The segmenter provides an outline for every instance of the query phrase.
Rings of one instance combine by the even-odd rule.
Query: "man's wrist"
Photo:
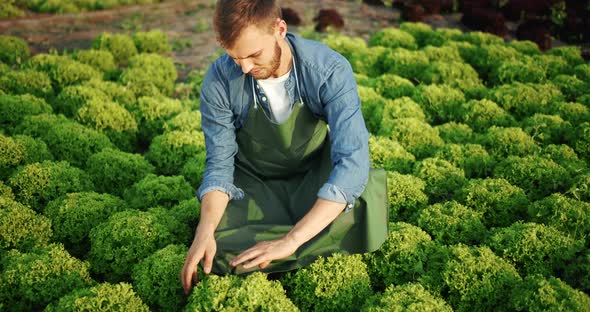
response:
[[[305,243],[300,235],[296,232],[291,231],[285,235],[285,240],[291,244],[292,244],[298,248]]]
[[[197,227],[195,232],[195,236],[199,234],[199,233],[206,234],[211,234],[215,232],[215,225],[211,223],[199,223]]]

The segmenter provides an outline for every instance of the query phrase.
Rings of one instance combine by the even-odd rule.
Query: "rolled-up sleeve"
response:
[[[347,204],[345,211],[350,211],[354,206],[354,202],[363,192],[367,184],[370,167],[368,140],[369,134],[363,118],[357,88],[352,69],[349,63],[342,57],[332,72],[323,83],[320,89],[320,97],[330,129],[331,155],[333,169],[327,181],[319,190],[317,196],[324,199]]]
[[[230,106],[228,92],[227,81],[225,81],[214,62],[205,75],[204,80],[201,86],[200,103],[200,110],[202,119],[201,123],[205,138],[206,150],[206,164],[202,183],[197,192],[197,197],[201,201],[203,196],[210,191],[217,190],[224,192],[232,199],[241,199],[244,195],[243,191],[235,186],[233,182],[234,166],[234,157],[238,150],[235,133],[234,116]]]

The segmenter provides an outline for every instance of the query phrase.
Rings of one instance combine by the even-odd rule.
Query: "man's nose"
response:
[[[247,59],[242,59],[238,62],[240,62],[240,65],[244,74],[246,74],[250,72],[254,66],[254,65],[253,61],[250,60],[246,58]]]

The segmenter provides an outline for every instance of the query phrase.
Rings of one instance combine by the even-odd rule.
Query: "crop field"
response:
[[[195,195],[204,171],[205,147],[199,112],[199,91],[204,71],[193,71],[180,83],[168,39],[160,30],[142,31],[129,35],[104,33],[95,38],[91,49],[31,55],[27,42],[18,37],[0,36],[0,311],[472,311],[590,311],[590,65],[574,45],[542,51],[532,41],[506,41],[490,34],[441,28],[435,30],[426,24],[405,22],[397,28],[383,28],[368,40],[336,34],[305,36],[320,40],[346,57],[354,68],[364,118],[371,135],[369,143],[372,165],[388,170],[389,239],[373,253],[322,257],[309,266],[286,274],[270,275],[258,272],[245,276],[199,276],[199,282],[188,296],[183,294],[179,275],[199,218],[200,205]]]

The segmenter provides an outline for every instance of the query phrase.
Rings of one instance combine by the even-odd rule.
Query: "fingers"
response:
[[[253,248],[246,251],[239,255],[231,261],[230,265],[235,266],[237,266],[244,262],[257,257],[263,253],[264,253],[264,251],[260,249],[255,249]]]
[[[260,264],[259,263],[259,268],[262,269],[266,268],[271,262],[272,261],[268,260],[264,262]]]
[[[211,271],[213,260],[215,253],[216,250],[214,248],[213,250],[206,253],[205,255],[203,268],[205,273],[208,274],[211,272]]]
[[[197,277],[196,274],[196,270],[192,269],[191,270],[189,266],[185,264],[185,265],[182,271],[181,277],[181,281],[183,289],[185,294],[189,293],[191,289],[193,278],[195,281]]]
[[[243,265],[244,270],[245,269],[248,269],[257,266],[259,266],[264,263],[268,261],[269,261],[267,256],[268,255],[264,254]]]
[[[198,262],[202,259],[203,255],[195,254],[189,251],[189,255],[188,255],[183,268],[181,276],[181,280],[182,284],[185,294],[189,293],[192,287],[192,283],[197,281],[197,266]]]
[[[192,275],[193,275],[187,268],[186,262],[181,273],[181,281],[182,285],[185,295],[190,291],[190,284],[192,281]]]

